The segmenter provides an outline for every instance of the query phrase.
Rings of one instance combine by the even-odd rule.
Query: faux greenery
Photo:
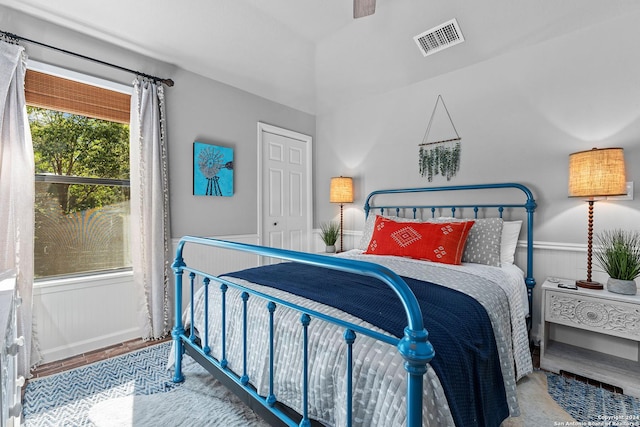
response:
[[[429,148],[421,147],[419,153],[419,162],[420,174],[427,177],[431,183],[434,175],[440,174],[448,180],[455,176],[459,169],[460,163],[460,142],[458,141],[452,146],[448,146],[437,144]]]
[[[609,230],[595,236],[598,247],[594,254],[597,261],[607,274],[612,278],[622,280],[633,280],[640,275],[640,232],[636,231],[614,230]]]
[[[335,245],[339,235],[339,231],[340,227],[338,223],[331,221],[330,222],[322,223],[320,227],[321,229],[321,237],[326,246],[331,246]]]

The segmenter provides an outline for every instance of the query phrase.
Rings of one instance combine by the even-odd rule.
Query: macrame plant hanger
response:
[[[447,108],[441,95],[439,94],[422,142],[419,146],[419,164],[420,174],[427,177],[429,182],[433,181],[433,176],[440,174],[449,181],[458,172],[460,163],[460,143],[461,139],[458,134]],[[432,141],[430,142],[428,139],[439,102],[441,102],[443,106],[456,138]]]

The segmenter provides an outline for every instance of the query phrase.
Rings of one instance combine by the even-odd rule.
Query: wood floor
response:
[[[68,370],[113,357],[131,352],[142,348],[170,340],[172,338],[168,337],[164,339],[151,341],[145,341],[141,339],[136,339],[128,341],[108,347],[82,354],[58,361],[43,364],[31,371],[33,379],[39,378]]]

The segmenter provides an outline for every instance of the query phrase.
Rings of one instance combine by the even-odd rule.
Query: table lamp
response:
[[[344,177],[340,176],[331,178],[330,189],[330,203],[340,203],[340,252],[343,252],[343,204],[353,202],[353,179],[349,177]]]
[[[589,204],[588,222],[587,279],[575,281],[577,286],[592,289],[603,289],[603,285],[597,282],[592,281],[592,252],[593,230],[593,209],[595,198],[610,196],[626,195],[626,175],[623,148],[609,148],[601,149],[593,148],[592,150],[577,152],[569,155],[569,197],[577,197],[584,198]]]

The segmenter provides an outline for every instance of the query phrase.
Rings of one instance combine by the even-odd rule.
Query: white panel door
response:
[[[311,140],[308,136],[263,124],[259,124],[259,137],[261,164],[261,222],[260,226],[263,245],[300,251],[309,251],[312,206],[311,203]]]

